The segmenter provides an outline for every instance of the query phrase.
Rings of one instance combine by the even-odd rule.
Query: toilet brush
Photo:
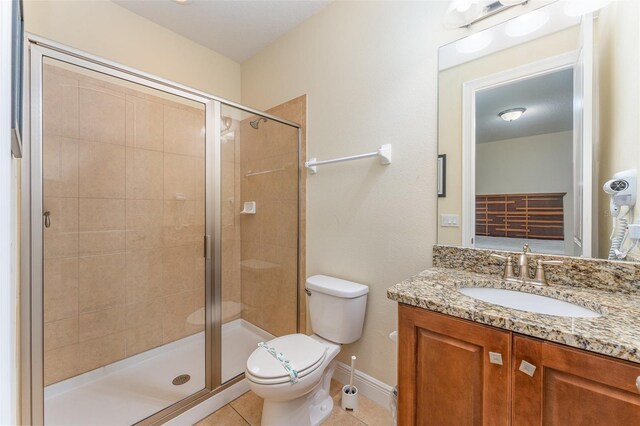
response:
[[[349,384],[344,386],[342,389],[342,394],[341,405],[343,409],[351,411],[358,408],[358,392],[357,388],[353,384],[353,379],[355,367],[356,356],[352,356],[351,359],[350,377]]]

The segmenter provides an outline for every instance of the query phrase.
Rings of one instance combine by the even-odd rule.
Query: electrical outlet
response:
[[[458,227],[459,225],[459,215],[450,215],[442,214],[441,217],[440,225],[443,227]]]

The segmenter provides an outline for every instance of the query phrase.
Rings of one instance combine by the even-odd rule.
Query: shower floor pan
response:
[[[45,388],[45,425],[50,426],[70,426],[131,425],[204,388],[205,378],[205,336],[202,332],[49,386]],[[222,325],[222,377],[225,382],[243,373],[247,358],[261,341],[272,339],[272,335],[248,322],[238,319]],[[186,374],[190,376],[189,380],[179,385],[173,385],[174,379]],[[179,379],[178,383],[184,382],[184,377]]]

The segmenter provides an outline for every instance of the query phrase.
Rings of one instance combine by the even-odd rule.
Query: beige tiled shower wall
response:
[[[257,131],[248,124],[255,116],[243,121],[240,126],[242,138],[241,151],[241,201],[255,201],[257,214],[241,216],[241,242],[242,318],[277,336],[297,332],[298,300],[297,288],[298,236],[298,129],[273,121],[261,122]],[[251,176],[250,173],[269,172]]]
[[[51,226],[45,229],[44,264],[44,314],[45,384],[51,384],[204,330],[204,263],[202,237],[204,233],[204,111],[54,66],[44,65],[44,159],[44,210],[50,212]]]

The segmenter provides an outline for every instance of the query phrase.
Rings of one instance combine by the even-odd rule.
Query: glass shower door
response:
[[[299,129],[268,117],[257,115],[236,107],[223,104],[221,108],[220,183],[221,209],[221,343],[222,355],[221,376],[224,383],[244,373],[247,359],[259,342],[271,340],[275,337],[298,332],[298,231],[299,209]]]
[[[43,301],[44,413],[46,425],[134,424],[206,388],[207,381],[205,325],[206,311],[206,262],[203,246],[206,207],[205,186],[205,104],[54,59],[44,58],[42,70],[42,205],[44,229],[43,242]]]

